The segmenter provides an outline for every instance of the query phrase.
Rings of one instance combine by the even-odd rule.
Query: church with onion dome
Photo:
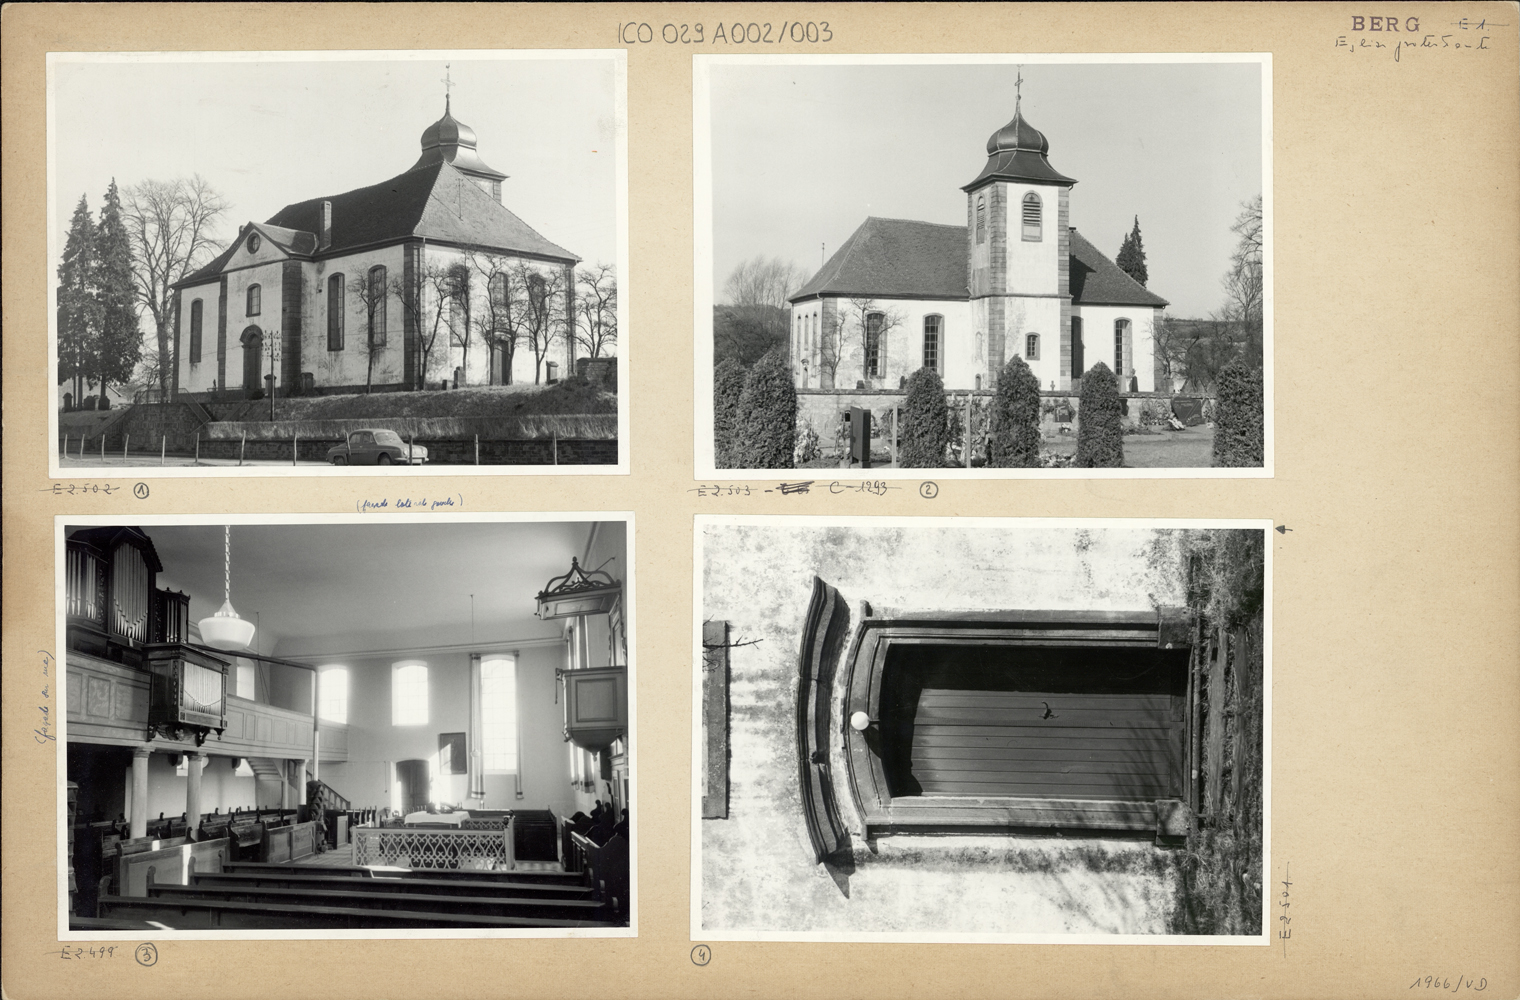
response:
[[[798,388],[893,390],[922,366],[937,370],[949,390],[991,389],[1005,363],[1023,357],[1045,390],[1071,390],[1086,370],[1101,361],[1119,375],[1121,388],[1153,392],[1157,386],[1153,340],[1156,318],[1168,302],[1130,277],[1069,225],[1069,202],[1075,181],[1050,165],[1048,139],[1024,118],[1017,97],[1013,119],[988,138],[985,165],[965,187],[967,216],[964,225],[868,217],[790,300],[792,367]]]
[[[247,222],[225,252],[175,285],[173,392],[219,398],[383,390],[536,382],[575,371],[574,338],[561,336],[574,322],[576,254],[541,234],[506,206],[508,175],[483,160],[474,130],[454,117],[446,95],[444,115],[422,132],[419,157],[408,170],[374,185],[291,203],[264,222]],[[530,339],[553,346],[535,352]]]

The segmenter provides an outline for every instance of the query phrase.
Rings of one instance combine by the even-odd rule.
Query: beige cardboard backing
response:
[[[689,6],[279,5],[9,6],[3,16],[4,520],[4,989],[10,997],[333,997],[1158,996],[1378,997],[1428,995],[1423,976],[1443,976],[1448,991],[1520,996],[1520,434],[1520,143],[1515,4]],[[630,477],[459,477],[436,486],[462,495],[466,510],[636,510],[638,518],[640,936],[618,941],[160,942],[158,964],[146,969],[122,949],[110,960],[61,961],[53,927],[56,747],[34,742],[43,650],[53,648],[52,517],[60,513],[350,512],[359,497],[386,492],[381,480],[155,480],[147,501],[127,492],[53,497],[47,472],[44,52],[100,49],[618,47],[618,23],[778,22],[827,19],[834,41],[821,45],[629,45],[630,327],[623,336],[630,367]],[[698,498],[691,475],[691,55],[699,51],[976,52],[1270,51],[1274,60],[1276,475],[1272,480],[953,481],[928,501],[914,489],[872,494]],[[1293,938],[1283,947],[1065,946],[717,943],[705,968],[692,963],[689,934],[691,518],[695,512],[1269,518],[1292,531],[1275,535],[1271,880],[1292,864]],[[1417,17],[1437,48],[1349,51],[1354,16]],[[1486,49],[1440,48],[1442,34],[1467,42],[1485,18]]]

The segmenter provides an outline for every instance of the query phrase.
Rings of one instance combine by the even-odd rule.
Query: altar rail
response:
[[[353,828],[354,864],[364,866],[380,865],[419,869],[511,870],[515,865],[510,821],[505,830],[382,828]]]

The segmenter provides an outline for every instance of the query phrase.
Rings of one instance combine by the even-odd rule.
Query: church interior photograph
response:
[[[59,618],[62,659],[60,933],[290,931],[450,932],[464,929],[522,936],[632,933],[633,845],[629,521],[522,515],[468,519],[435,515],[396,521],[147,519],[130,524],[82,518],[59,524]]]
[[[699,336],[712,344],[710,435],[699,414],[699,449],[711,448],[716,470],[799,467],[1126,468],[1263,467],[1263,373],[1267,317],[1263,65],[1258,61],[990,63],[969,57],[925,57],[901,64],[851,57],[797,57],[760,64],[721,57],[699,57],[698,85],[711,111],[705,157],[710,175],[710,252],[697,254],[712,298],[697,308]]]

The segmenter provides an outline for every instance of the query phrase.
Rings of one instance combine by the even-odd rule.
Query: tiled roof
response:
[[[793,302],[819,295],[864,296],[904,296],[935,299],[967,299],[967,231],[965,227],[904,220],[868,217],[803,288],[790,298]]]
[[[1165,307],[1169,302],[1148,290],[1133,279],[1072,228],[1070,232],[1070,291],[1073,303],[1080,305],[1137,305]]]
[[[331,196],[287,205],[258,228],[286,249],[303,256],[315,255],[323,202],[332,202],[332,242],[322,255],[339,254],[356,247],[419,238],[477,246],[571,262],[581,258],[544,238],[450,163],[436,160],[381,183]],[[236,245],[179,283],[189,284],[221,271]]]

